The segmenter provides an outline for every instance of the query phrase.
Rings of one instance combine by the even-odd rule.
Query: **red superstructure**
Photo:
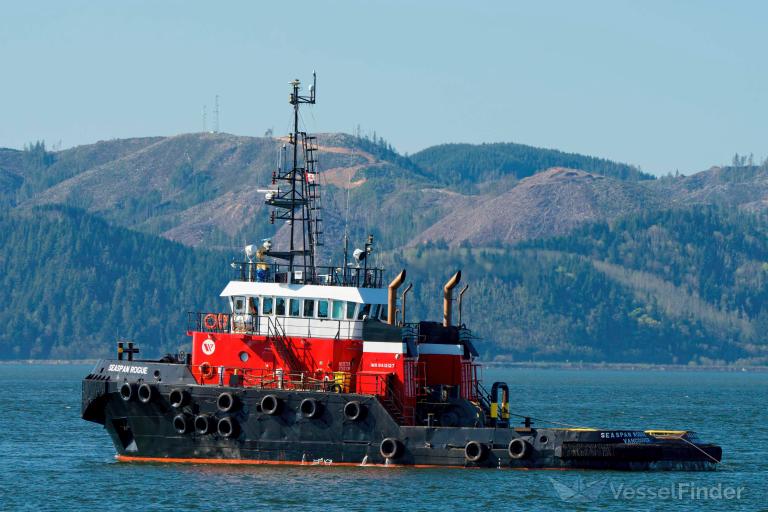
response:
[[[236,264],[239,278],[230,282],[221,294],[230,303],[228,312],[191,313],[188,333],[192,338],[191,369],[199,384],[285,389],[310,389],[376,395],[391,407],[404,424],[413,424],[416,401],[439,387],[442,393],[453,393],[469,399],[475,398],[477,380],[474,350],[468,338],[468,331],[447,324],[427,323],[407,324],[397,321],[396,291],[405,279],[404,270],[387,288],[381,287],[381,269],[351,269],[348,277],[320,285],[298,282],[277,265],[258,260]],[[448,289],[445,300],[445,310],[451,312],[451,297]],[[458,273],[449,283],[451,290],[461,277]],[[347,286],[357,282],[366,286]]]

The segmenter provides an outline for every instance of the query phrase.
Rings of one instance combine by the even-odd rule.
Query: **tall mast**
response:
[[[273,174],[272,184],[276,186],[278,181],[288,182],[289,186],[287,190],[281,190],[279,186],[267,195],[267,204],[282,211],[271,213],[270,220],[280,219],[288,222],[290,235],[288,252],[270,251],[267,255],[288,261],[289,271],[293,279],[295,270],[303,269],[303,282],[313,282],[316,277],[316,252],[319,245],[320,226],[319,185],[316,180],[316,138],[299,130],[299,110],[301,104],[316,104],[316,76],[313,71],[313,82],[309,89],[309,96],[300,95],[300,81],[296,79],[290,82],[292,89],[289,102],[293,107],[293,130],[289,137],[289,143],[293,145],[291,169],[278,168]],[[301,222],[301,243],[299,248],[295,240],[297,236],[296,223]],[[301,140],[302,154],[299,153],[299,144]]]
[[[290,142],[293,146],[293,161],[291,175],[291,200],[292,206],[290,224],[290,249],[291,257],[289,263],[289,270],[293,275],[294,265],[294,259],[293,257],[295,249],[294,243],[295,223],[295,209],[297,192],[296,187],[296,179],[298,171],[298,140],[299,132],[298,128],[299,112],[299,94],[300,82],[297,78],[291,82],[293,91],[290,97],[290,102],[293,106],[294,114],[294,130],[290,137]]]

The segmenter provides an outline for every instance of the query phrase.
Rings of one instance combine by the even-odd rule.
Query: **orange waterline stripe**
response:
[[[505,467],[498,468],[470,467],[450,465],[426,464],[401,465],[397,464],[365,464],[349,462],[316,463],[312,462],[263,460],[259,459],[221,459],[187,458],[144,457],[120,455],[115,455],[116,459],[121,462],[141,462],[164,463],[199,464],[230,465],[281,465],[304,466],[326,466],[359,467],[404,468],[441,468],[464,469],[490,469],[533,470],[543,470],[562,471],[574,469],[572,468],[547,468]]]

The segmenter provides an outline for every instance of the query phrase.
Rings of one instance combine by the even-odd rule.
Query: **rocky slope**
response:
[[[458,205],[449,214],[419,235],[413,243],[442,240],[453,246],[467,242],[473,246],[484,246],[498,244],[509,244],[528,239],[562,235],[585,223],[601,220],[609,220],[645,209],[656,209],[666,205],[667,201],[659,192],[640,183],[623,181],[574,169],[552,168],[522,180],[510,190],[494,197],[477,196],[470,207]]]
[[[700,204],[722,204],[756,211],[768,206],[768,172],[763,168],[715,168],[687,177],[653,179],[631,166],[596,158],[514,144],[463,145],[453,144],[431,147],[408,158],[393,152],[387,144],[341,134],[321,134],[318,139],[326,239],[333,246],[346,230],[354,240],[373,232],[387,249],[443,240],[452,246],[467,243],[476,246],[498,245],[533,238],[564,234],[587,222],[613,219],[636,211]],[[284,226],[270,226],[259,188],[269,186],[284,139],[235,136],[230,134],[195,133],[168,137],[151,137],[105,141],[52,153],[37,144],[24,151],[0,149],[0,202],[25,208],[58,203],[83,209],[119,225],[158,235],[191,246],[231,249],[258,238],[273,236]]]

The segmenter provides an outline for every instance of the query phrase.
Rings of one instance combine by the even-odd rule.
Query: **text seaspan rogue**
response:
[[[721,459],[721,447],[701,442],[692,431],[602,430],[587,428],[546,428],[528,419],[510,422],[509,387],[497,381],[487,391],[478,379],[479,365],[470,330],[461,322],[460,270],[448,279],[443,289],[444,314],[441,322],[406,322],[407,286],[398,301],[398,291],[406,277],[405,269],[387,283],[382,269],[368,266],[372,237],[348,259],[346,237],[343,243],[344,260],[340,266],[319,266],[318,249],[322,232],[316,138],[299,130],[299,106],[315,103],[315,79],[304,96],[298,80],[291,81],[294,124],[270,188],[264,191],[272,221],[284,221],[289,234],[283,251],[273,250],[270,240],[245,248],[246,261],[231,264],[236,274],[221,293],[227,304],[226,312],[189,313],[192,352],[155,361],[135,359],[133,343],[119,346],[117,359],[99,361],[82,383],[82,418],[105,426],[122,461],[351,465],[391,465],[523,468],[664,469],[713,469]],[[457,298],[458,322],[454,323],[453,306]]]

